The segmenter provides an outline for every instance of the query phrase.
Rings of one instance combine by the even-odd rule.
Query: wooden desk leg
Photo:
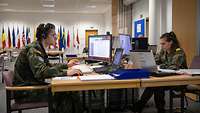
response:
[[[184,91],[181,91],[181,113],[184,113],[184,99],[185,95]]]
[[[48,88],[48,113],[54,113],[53,110],[53,98],[51,90],[51,88]]]
[[[128,89],[124,89],[125,91],[125,104],[124,109],[127,109],[128,107]]]
[[[170,90],[169,91],[170,95],[169,93],[170,99],[170,106],[169,104],[170,108],[170,113],[173,113],[173,92],[174,91]]]
[[[105,113],[104,98],[104,90],[100,90],[102,91],[99,93],[101,93],[100,98],[101,96],[101,113]]]
[[[92,98],[91,100],[92,96],[92,91],[88,91],[88,112],[91,113],[92,113],[92,108],[91,104]]]
[[[83,109],[86,110],[86,98],[85,100],[86,96],[85,91],[82,91],[82,97],[83,105]]]
[[[134,99],[135,95],[135,91],[133,87],[132,90],[132,105],[134,108],[135,101],[135,97]]]

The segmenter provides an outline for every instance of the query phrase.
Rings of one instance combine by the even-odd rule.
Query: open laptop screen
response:
[[[120,65],[122,57],[123,51],[123,49],[121,48],[116,48],[115,54],[113,60],[113,64],[111,65]]]
[[[136,66],[138,68],[151,68],[156,66],[156,63],[152,52],[130,52],[130,59],[133,63],[135,67]]]

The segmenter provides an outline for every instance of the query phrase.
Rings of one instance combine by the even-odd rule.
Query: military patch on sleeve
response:
[[[177,52],[181,50],[180,48],[177,48],[176,51]]]
[[[39,61],[44,62],[44,59],[40,56],[38,56]]]

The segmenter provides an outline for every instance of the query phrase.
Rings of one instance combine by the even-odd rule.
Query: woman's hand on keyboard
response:
[[[68,70],[67,71],[67,76],[78,76],[83,75],[81,71],[78,69],[70,69]]]

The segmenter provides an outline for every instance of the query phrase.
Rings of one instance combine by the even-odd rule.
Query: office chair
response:
[[[36,102],[38,101],[30,102],[23,102],[13,101],[15,100],[13,94],[14,91],[36,90],[47,89],[50,91],[50,87],[48,85],[38,86],[13,86],[12,81],[13,83],[13,73],[14,75],[13,71],[7,70],[9,71],[4,71],[3,74],[3,78],[6,90],[6,99],[7,113],[11,113],[13,111],[18,111],[18,113],[22,113],[22,110],[29,109],[33,109],[37,108],[48,107],[48,102]]]
[[[200,101],[200,85],[188,85],[184,88],[181,88],[177,93],[174,89],[170,89],[170,113],[174,112],[173,111],[173,99],[176,98],[180,98],[181,108],[181,113],[183,113],[185,108],[184,109],[185,102],[186,100],[186,104],[188,107],[187,103],[188,105],[187,99],[185,95],[185,93],[191,93],[199,95],[199,103]],[[200,60],[200,56],[195,56],[193,59],[191,64],[189,68],[192,69],[200,69],[200,62],[199,64]]]

